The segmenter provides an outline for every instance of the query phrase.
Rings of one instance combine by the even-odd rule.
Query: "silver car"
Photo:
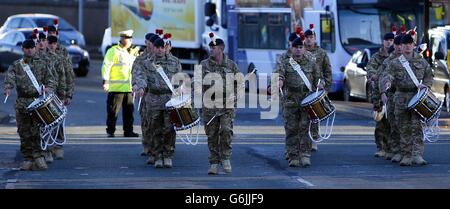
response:
[[[54,15],[46,14],[32,13],[34,14],[19,14],[8,17],[4,24],[0,29],[0,34],[7,32],[11,30],[22,28],[39,28],[41,31],[44,26],[54,25],[53,24],[54,19],[58,19],[58,29],[59,33],[71,40],[75,40],[75,44],[76,44],[84,49],[86,44],[84,36],[79,32],[70,24],[62,18]]]

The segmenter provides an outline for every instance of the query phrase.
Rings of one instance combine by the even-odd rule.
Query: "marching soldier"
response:
[[[321,73],[321,77],[325,82],[325,89],[327,92],[330,90],[332,82],[332,73],[330,61],[326,51],[316,45],[316,34],[314,30],[314,25],[310,23],[310,29],[306,30],[304,34],[306,39],[305,40],[305,47],[307,51],[314,55],[315,59],[316,59],[316,63]],[[311,129],[312,135],[315,139],[319,137],[318,130],[318,123],[313,123]],[[311,151],[318,151],[317,143],[312,140],[312,144]]]
[[[286,59],[275,69],[275,73],[279,73],[279,85],[282,89],[284,93],[283,106],[283,115],[285,124],[286,138],[286,147],[289,157],[289,167],[299,167],[300,164],[306,167],[311,165],[310,159],[311,147],[308,135],[309,118],[305,110],[299,106],[299,102],[306,97],[309,92],[305,82],[310,83],[310,88],[315,88],[321,73],[317,67],[315,57],[304,48],[303,42],[305,38],[303,34],[302,36],[294,40],[291,47],[292,57],[296,64],[300,66],[308,81],[303,80],[299,74],[290,63],[290,59]],[[322,80],[318,87],[322,90],[325,82]]]
[[[422,165],[426,165],[427,163],[423,158],[424,147],[423,140],[423,132],[419,115],[411,111],[407,110],[408,101],[417,93],[417,89],[426,88],[426,87],[430,88],[433,80],[433,75],[430,67],[426,60],[421,57],[417,52],[414,52],[414,42],[413,38],[410,34],[406,34],[401,40],[403,53],[400,57],[393,59],[386,69],[387,73],[383,79],[386,82],[382,85],[381,94],[381,100],[386,104],[388,100],[386,93],[390,88],[395,88],[394,98],[395,106],[395,119],[396,119],[400,134],[400,143],[402,159],[400,163],[401,166]],[[423,82],[416,84],[404,66],[409,66],[409,67],[416,78]]]
[[[128,30],[119,32],[120,38],[119,44],[110,48],[107,52],[104,59],[102,69],[102,77],[104,82],[103,86],[104,90],[108,92],[107,103],[107,127],[106,131],[109,137],[115,137],[116,123],[120,108],[123,107],[122,113],[123,117],[123,128],[125,137],[138,137],[139,135],[133,131],[134,116],[133,115],[134,107],[132,99],[131,74],[132,65],[135,59],[136,55],[131,49],[133,30]]]
[[[36,51],[35,44],[33,40],[28,39],[23,42],[22,47],[24,54],[24,58],[14,62],[9,68],[5,80],[4,92],[6,96],[11,95],[11,91],[15,86],[17,93],[17,100],[15,104],[17,125],[21,143],[21,150],[24,160],[19,168],[22,170],[46,170],[48,167],[45,161],[43,152],[40,146],[40,133],[38,124],[31,117],[26,108],[37,98],[44,92],[52,92],[55,88],[55,81],[52,73],[54,69],[47,69],[53,67],[41,59],[35,56]],[[42,84],[46,87],[44,89],[40,88]]]
[[[396,88],[392,87],[386,91],[386,96],[388,97],[387,106],[387,115],[389,123],[390,128],[390,132],[387,138],[387,148],[393,155],[391,162],[400,162],[402,158],[400,151],[400,137],[398,129],[397,122],[395,118],[395,106],[394,97],[395,89]],[[386,70],[389,65],[391,65],[392,60],[399,57],[402,53],[402,49],[401,42],[402,35],[397,35],[394,39],[394,49],[393,53],[391,53],[389,57],[385,59],[378,73],[378,77],[380,78],[379,89],[384,89],[380,86],[386,82],[383,80],[387,72]],[[388,156],[388,154],[385,155]]]
[[[160,38],[158,38],[153,42],[154,46],[154,57],[150,60],[148,59],[144,61],[144,70],[138,70],[137,72],[136,85],[139,95],[145,95],[146,117],[148,117],[148,127],[151,132],[150,134],[151,142],[149,153],[155,160],[154,167],[159,168],[165,167],[168,168],[172,168],[172,160],[175,148],[176,133],[173,126],[170,121],[169,113],[165,106],[166,103],[171,99],[172,93],[168,85],[173,85],[170,83],[165,83],[163,76],[167,76],[169,82],[176,73],[182,72],[181,63],[173,57],[165,55],[164,41]],[[163,71],[157,72],[158,66],[162,67]]]
[[[369,86],[371,94],[370,98],[371,98],[373,105],[374,111],[382,112],[382,105],[380,99],[380,95],[378,87],[378,83],[379,79],[378,76],[378,72],[385,59],[389,57],[389,50],[393,43],[394,33],[390,32],[384,35],[383,46],[378,52],[374,54],[367,65],[367,77],[370,82]],[[390,127],[387,118],[383,117],[381,120],[376,122],[375,133],[375,142],[377,147],[377,151],[374,155],[377,157],[384,157],[390,160],[393,155],[387,146],[387,142],[390,132]]]
[[[221,95],[216,95],[217,92],[212,95],[214,104],[209,105],[205,105],[205,100],[202,110],[202,116],[205,124],[204,128],[208,139],[209,157],[210,168],[208,170],[208,174],[216,175],[219,171],[219,164],[222,164],[223,168],[226,173],[231,173],[232,171],[231,160],[232,148],[231,144],[233,137],[233,122],[235,115],[236,97],[234,96],[238,86],[233,86],[233,87],[225,85],[227,74],[234,74],[239,73],[239,71],[236,63],[229,59],[227,55],[224,54],[225,45],[224,41],[220,38],[215,37],[214,33],[210,33],[211,40],[209,44],[211,52],[209,57],[201,62],[202,70],[202,80],[209,73],[215,73],[219,75],[223,84],[224,89],[220,89]],[[203,85],[201,93],[197,88],[195,93],[203,95],[212,85],[200,84]],[[224,101],[220,104],[216,103],[216,101]],[[200,82],[202,81],[196,80],[194,82]]]
[[[146,47],[145,49],[135,60],[132,67],[132,80],[134,93],[136,93],[137,89],[135,85],[137,76],[137,71],[144,70],[143,65],[145,60],[151,59],[153,55],[153,43],[149,40],[156,34],[150,33],[149,33],[145,35],[145,41]],[[140,110],[138,110],[140,114],[141,118],[142,140],[142,144],[144,148],[144,151],[140,154],[146,157],[149,153],[150,145],[149,131],[148,124],[147,118],[145,114],[146,113],[145,106],[145,102],[144,102],[140,104]],[[138,95],[139,97],[143,98],[146,96],[144,95]],[[154,162],[150,162],[148,163],[152,163]]]

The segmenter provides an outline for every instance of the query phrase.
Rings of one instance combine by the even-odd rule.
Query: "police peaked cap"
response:
[[[156,47],[164,47],[165,45],[164,40],[158,37],[157,37],[155,41],[154,39],[153,45]]]
[[[394,39],[394,34],[391,32],[389,32],[384,35],[384,40]]]
[[[402,37],[401,42],[403,44],[409,44],[414,43],[414,40],[410,34],[406,34],[406,35]]]
[[[303,39],[300,37],[296,38],[292,43],[292,47],[301,46],[303,45]]]
[[[34,48],[35,46],[35,42],[31,39],[27,39],[22,43],[22,47],[24,48],[31,49],[29,48]]]

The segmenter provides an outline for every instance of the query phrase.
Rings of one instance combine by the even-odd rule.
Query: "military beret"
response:
[[[47,27],[49,33],[50,32],[56,32],[57,30],[55,26],[51,25]]]
[[[39,40],[41,40],[46,39],[46,35],[44,33],[40,32],[38,38],[39,36]]]
[[[296,33],[294,32],[290,34],[288,39],[290,43],[291,42],[292,42],[298,37]]]
[[[394,39],[394,33],[390,32],[386,33],[384,36],[384,40]]]
[[[26,39],[22,44],[22,48],[28,48],[26,49],[33,48],[35,47],[35,42],[31,39]]]
[[[158,39],[159,38],[161,38],[159,36],[155,34],[155,35],[150,38],[149,41],[153,43],[154,43],[154,41]]]
[[[292,47],[302,46],[303,44],[303,39],[300,37],[296,38],[292,43]]]
[[[410,34],[406,34],[406,35],[402,37],[401,42],[403,44],[409,44],[414,43],[414,40]]]
[[[150,41],[150,39],[154,36],[156,35],[153,33],[148,33],[145,35],[145,39],[148,41]]]
[[[219,38],[216,38],[215,40],[215,44],[213,41],[210,41],[209,46],[219,46],[220,45],[225,46],[225,44],[223,40]]]
[[[59,39],[55,36],[49,36],[47,39],[49,44],[56,43],[58,40]]]
[[[158,37],[153,43],[154,46],[157,47],[164,47],[165,43],[164,43],[163,39],[162,39]]]
[[[304,35],[306,36],[315,35],[314,26],[314,24],[310,24],[309,27],[309,29],[305,31]]]
[[[401,35],[399,35],[395,37],[394,40],[394,44],[396,45],[400,45],[401,44],[401,40],[403,36]]]

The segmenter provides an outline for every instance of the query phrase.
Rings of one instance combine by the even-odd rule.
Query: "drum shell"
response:
[[[306,103],[302,102],[301,105],[307,112],[310,119],[311,120],[316,121],[320,121],[325,119],[329,117],[335,110],[335,108],[328,97],[325,93],[323,93],[318,95],[315,99],[308,103]],[[317,93],[313,92],[308,95],[315,94]]]
[[[64,113],[64,108],[62,103],[58,98],[56,95],[50,95],[44,99],[35,106],[31,107],[28,107],[27,110],[31,115],[31,116],[39,125],[44,126],[52,125],[53,123],[62,117],[63,117]]]
[[[415,110],[425,121],[429,121],[431,119],[435,116],[442,106],[442,102],[428,89],[425,94],[422,95],[414,105],[408,106],[408,110]],[[417,93],[410,101],[410,103],[417,97]]]

